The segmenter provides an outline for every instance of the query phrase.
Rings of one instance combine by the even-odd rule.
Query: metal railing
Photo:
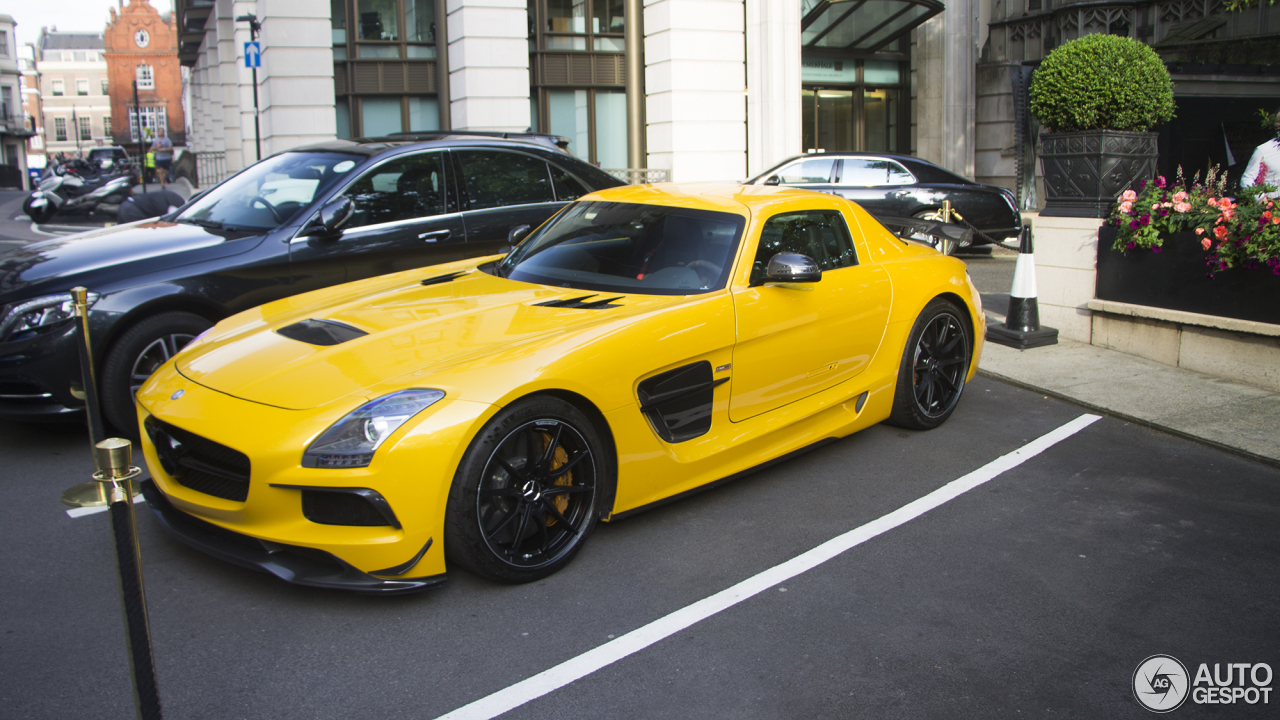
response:
[[[604,171],[617,178],[630,184],[661,183],[668,181],[668,169],[625,168],[627,169],[605,169]]]
[[[196,161],[196,186],[203,188],[213,186],[228,176],[225,151],[198,151],[194,153]]]

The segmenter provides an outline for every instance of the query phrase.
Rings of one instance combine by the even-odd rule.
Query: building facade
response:
[[[253,12],[261,23],[262,60],[258,88],[263,153],[333,137],[357,137],[442,129],[549,132],[569,138],[574,154],[611,170],[634,165],[667,170],[671,180],[742,179],[801,152],[855,150],[913,154],[969,177],[1025,190],[1027,207],[1035,201],[1034,127],[1013,106],[1025,103],[1026,82],[1033,67],[1057,44],[1090,31],[1127,34],[1167,51],[1171,38],[1217,39],[1237,47],[1242,37],[1266,39],[1279,10],[1266,4],[1245,14],[1227,14],[1221,0],[1117,0],[1107,11],[1129,21],[1098,22],[1097,0],[795,0],[332,0],[327,5],[276,0],[177,0],[183,63],[191,66],[192,144],[225,152],[231,170],[255,159],[243,149],[254,141],[251,81],[242,52],[250,28],[234,18]],[[1280,97],[1280,82],[1253,64],[1246,68],[1174,70],[1180,97],[1221,90],[1227,76],[1247,102]],[[1054,42],[1027,41],[1035,32],[1051,34]]]
[[[174,17],[169,14],[163,16],[146,0],[131,0],[126,6],[122,0],[119,10],[112,8],[103,36],[108,83],[110,89],[112,126],[111,134],[114,144],[139,148],[142,140],[166,136],[177,146],[185,145],[186,139],[182,73],[177,54],[178,38]]]
[[[32,134],[32,125],[23,110],[24,101],[22,75],[14,33],[15,21],[9,15],[0,15],[0,187],[27,188],[27,167],[26,150],[27,140]]]
[[[111,144],[111,107],[108,91],[106,64],[103,58],[103,43],[101,34],[55,32],[43,28],[35,45],[35,60],[39,78],[46,153],[51,157],[62,155],[69,157],[77,156],[94,147]]]

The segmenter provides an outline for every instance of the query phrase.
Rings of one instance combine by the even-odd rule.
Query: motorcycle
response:
[[[23,211],[36,223],[46,222],[59,212],[80,211],[92,212],[101,204],[118,205],[131,196],[132,173],[129,168],[121,166],[109,172],[79,160],[75,160],[55,165],[49,175],[42,179],[37,189],[23,202]]]

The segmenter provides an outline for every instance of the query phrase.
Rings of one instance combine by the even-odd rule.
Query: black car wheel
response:
[[[449,560],[489,580],[506,583],[528,583],[551,574],[565,566],[584,543],[599,517],[606,484],[613,482],[612,462],[594,424],[574,406],[557,398],[541,396],[514,403],[494,417],[473,440],[455,476],[446,510],[445,547]]]
[[[938,298],[930,302],[917,319],[905,348],[901,364],[889,423],[901,427],[918,430],[928,430],[940,426],[952,414],[963,392],[971,358],[970,334],[961,310],[949,301]]]
[[[107,421],[128,437],[137,439],[139,434],[133,397],[145,380],[193,339],[213,325],[206,318],[187,312],[167,312],[146,319],[125,331],[108,352],[99,383],[102,409]]]
[[[57,210],[50,201],[42,208],[38,209],[33,206],[33,198],[29,197],[24,202],[22,206],[24,213],[28,215],[34,223],[42,223],[46,222],[56,214]]]

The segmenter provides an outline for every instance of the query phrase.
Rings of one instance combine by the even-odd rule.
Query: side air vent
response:
[[[346,488],[316,487],[273,483],[270,487],[300,490],[303,516],[314,523],[330,525],[361,526],[390,526],[398,529],[402,526],[386,500],[378,491],[366,488]]]
[[[247,499],[251,470],[250,459],[245,454],[185,430],[162,422],[153,417],[148,417],[143,425],[156,450],[162,469],[179,483],[195,491],[232,501],[243,502]]]
[[[589,300],[597,295],[587,295],[574,298],[560,299],[537,303],[533,305],[548,307],[578,309],[602,309],[618,307],[614,302],[623,298],[625,296],[619,296],[595,300]]]
[[[425,279],[421,281],[421,285],[427,286],[446,283],[458,278],[466,274],[465,272],[455,272],[447,274]]]
[[[669,442],[676,443],[683,442],[705,434],[710,430],[714,387],[728,381],[727,377],[714,381],[711,362],[702,361],[668,371],[645,380],[638,387],[641,410],[650,421],[660,437]]]
[[[275,330],[279,334],[293,340],[320,346],[334,346],[367,335],[364,331],[346,324],[330,320],[309,319]]]

